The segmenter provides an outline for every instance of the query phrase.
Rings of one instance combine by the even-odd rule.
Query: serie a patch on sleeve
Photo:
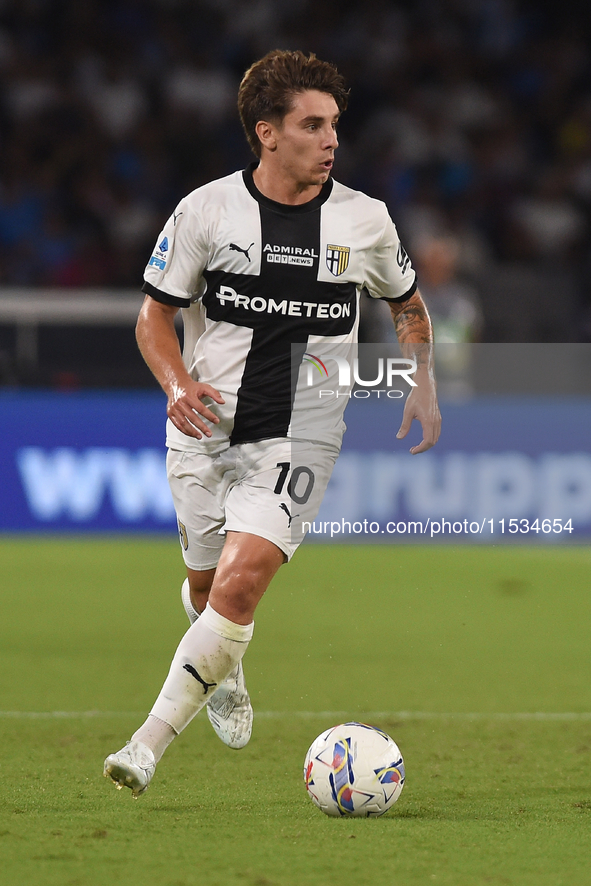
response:
[[[168,237],[164,235],[164,237],[151,257],[148,264],[156,267],[160,270],[165,270],[167,262],[167,253],[169,248]]]

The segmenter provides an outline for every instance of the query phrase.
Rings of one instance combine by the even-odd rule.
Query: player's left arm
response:
[[[420,444],[410,448],[411,455],[423,452],[434,446],[440,436],[441,418],[437,397],[433,357],[433,331],[431,321],[425,303],[417,289],[410,298],[402,302],[389,301],[389,305],[403,356],[414,359],[418,365],[414,378],[417,386],[412,388],[406,400],[401,425],[396,438],[402,439],[406,436],[415,418],[420,422],[424,436]]]

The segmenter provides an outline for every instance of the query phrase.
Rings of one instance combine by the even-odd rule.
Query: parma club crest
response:
[[[182,546],[185,551],[187,551],[189,544],[187,530],[185,525],[177,518],[178,527],[180,540]]]
[[[335,276],[339,276],[343,274],[349,265],[350,247],[335,245],[327,245],[326,260],[327,266],[330,272]]]

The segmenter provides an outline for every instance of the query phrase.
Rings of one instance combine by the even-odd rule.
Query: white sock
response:
[[[197,619],[201,613],[196,610],[191,601],[189,581],[188,578],[184,580],[181,591],[182,602],[190,622],[193,624]]]
[[[181,590],[181,597],[184,608],[191,624],[194,624],[195,622],[201,614],[194,606],[191,599],[189,581],[187,577],[183,582]],[[229,680],[236,679],[239,665],[235,667],[228,676]]]
[[[217,613],[208,603],[204,611],[183,637],[174,656],[168,676],[150,714],[168,724],[178,734],[183,730],[204,705],[220,684],[242,659],[253,633],[254,622],[245,626],[236,624]]]
[[[176,736],[177,734],[169,724],[150,714],[145,722],[132,736],[131,741],[140,741],[153,751],[156,763],[160,760],[166,749]]]

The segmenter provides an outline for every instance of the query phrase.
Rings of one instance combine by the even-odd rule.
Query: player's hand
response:
[[[225,402],[219,391],[208,384],[193,381],[185,385],[175,385],[168,399],[167,412],[168,416],[177,429],[186,435],[201,439],[203,435],[210,438],[212,434],[211,429],[206,422],[215,424],[219,423],[219,417],[208,408],[202,401],[207,398],[219,404],[224,404]]]
[[[410,448],[410,453],[414,455],[425,451],[434,446],[440,436],[441,422],[441,417],[438,405],[435,384],[429,380],[413,388],[406,400],[400,429],[396,435],[398,439],[403,439],[409,432],[413,419],[417,419],[421,424],[423,435],[421,443]]]

